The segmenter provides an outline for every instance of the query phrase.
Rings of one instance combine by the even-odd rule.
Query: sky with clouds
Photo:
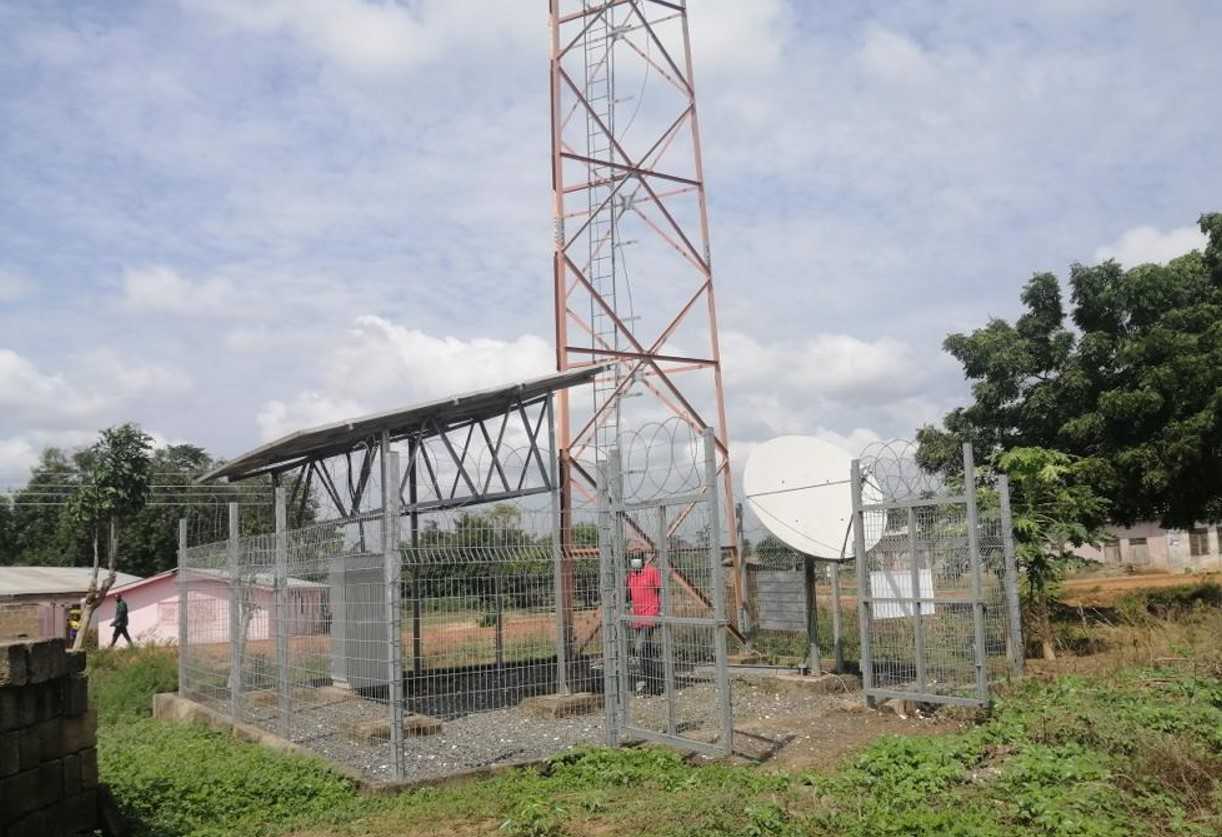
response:
[[[43,445],[81,445],[107,424],[134,418],[161,440],[190,441],[229,456],[296,427],[543,372],[552,364],[547,23],[541,0],[265,0],[172,0],[109,2],[0,0],[0,483],[19,481]],[[1196,217],[1222,207],[1217,79],[1222,77],[1222,6],[1208,0],[1029,0],[1022,2],[690,0],[731,434],[739,451],[778,433],[818,433],[851,447],[879,436],[905,436],[959,402],[967,391],[957,369],[939,350],[944,334],[1016,313],[1018,288],[1033,273],[1111,257],[1128,264],[1166,259],[1200,244]]]

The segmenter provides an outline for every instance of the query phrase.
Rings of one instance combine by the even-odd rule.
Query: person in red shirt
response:
[[[636,683],[636,692],[645,691],[653,695],[664,694],[663,674],[658,659],[657,635],[660,627],[656,621],[645,618],[636,618],[629,623],[633,633],[635,654],[638,659],[643,678]],[[661,615],[661,574],[651,559],[647,561],[639,556],[633,556],[630,561],[631,567],[627,580],[628,592],[634,617],[656,617]]]

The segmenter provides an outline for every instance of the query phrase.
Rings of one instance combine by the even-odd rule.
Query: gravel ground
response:
[[[515,706],[446,720],[439,735],[405,737],[406,780],[425,780],[497,765],[546,758],[574,747],[605,743],[603,712],[563,719],[541,719],[527,716]],[[757,758],[767,757],[795,738],[810,738],[822,717],[857,710],[861,701],[860,691],[824,695],[799,689],[778,688],[764,673],[745,677],[736,675],[732,682],[735,729],[746,734],[736,736],[736,751]],[[393,762],[390,742],[369,743],[352,737],[344,728],[355,722],[385,719],[386,705],[357,697],[322,703],[311,702],[315,696],[304,690],[295,695],[291,739],[330,760],[361,772],[375,782],[392,780]],[[693,682],[678,690],[675,702],[675,720],[679,734],[703,741],[714,741],[720,733],[716,688],[709,682]],[[668,704],[664,697],[633,694],[628,702],[632,724],[660,732],[667,730]],[[271,731],[276,731],[276,707],[248,700],[244,707],[247,721]]]
[[[438,778],[456,773],[508,763],[545,758],[576,746],[605,743],[602,713],[556,720],[545,720],[526,716],[515,707],[468,715],[444,722],[440,734],[404,737],[407,781]],[[370,743],[354,738],[343,730],[353,722],[386,719],[386,705],[358,698],[345,701],[301,708],[294,713],[292,739],[328,759],[357,770],[376,782],[393,779],[393,757],[389,742]],[[274,718],[256,722],[273,729]]]

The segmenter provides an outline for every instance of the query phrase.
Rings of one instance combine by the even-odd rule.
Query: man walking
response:
[[[634,649],[641,668],[643,679],[636,684],[636,691],[646,691],[654,696],[664,694],[663,678],[658,659],[656,636],[659,629],[658,623],[649,617],[658,617],[661,613],[661,574],[651,560],[647,562],[638,555],[631,558],[631,569],[628,579],[628,592],[630,597],[633,617],[647,617],[634,619],[630,626],[634,633]]]
[[[110,647],[114,647],[119,637],[122,636],[130,647],[133,643],[127,629],[128,621],[128,606],[121,594],[116,594],[115,616],[111,624],[114,630]]]

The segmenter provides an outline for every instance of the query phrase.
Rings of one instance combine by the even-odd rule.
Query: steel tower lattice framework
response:
[[[580,393],[560,393],[557,408],[558,444],[566,477],[563,507],[592,496],[598,464],[617,443],[620,427],[636,416],[677,415],[697,432],[712,427],[717,447],[717,468],[730,544],[736,529],[705,190],[686,0],[549,0],[552,51],[550,64],[554,238],[553,262],[556,363],[560,371],[613,361],[613,367],[594,381],[592,399],[584,404]],[[743,603],[737,546],[732,547],[736,604]]]

